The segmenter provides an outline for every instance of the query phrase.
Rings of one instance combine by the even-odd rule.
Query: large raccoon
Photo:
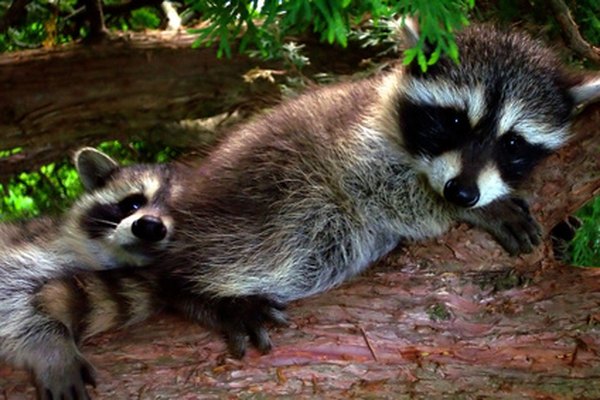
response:
[[[234,130],[199,167],[186,177],[188,190],[175,204],[173,216],[178,228],[164,262],[182,283],[181,292],[221,299],[282,304],[330,289],[360,272],[394,248],[400,240],[415,241],[439,235],[461,220],[492,234],[511,255],[530,251],[540,242],[541,231],[524,202],[514,191],[542,159],[563,145],[567,140],[575,108],[600,96],[600,77],[567,73],[550,52],[528,36],[483,25],[470,27],[457,34],[460,64],[443,57],[425,73],[416,68],[401,66],[372,78],[320,88],[286,102]],[[268,333],[259,328],[253,335],[260,348],[270,348]],[[245,341],[238,336],[236,354],[244,353]]]
[[[93,382],[93,370],[77,349],[72,330],[44,310],[62,299],[53,297],[46,304],[40,304],[35,295],[48,281],[62,277],[70,277],[78,270],[103,270],[128,266],[147,266],[159,251],[163,250],[172,236],[173,222],[168,213],[169,202],[177,189],[170,184],[172,172],[168,167],[150,165],[119,167],[111,158],[91,148],[84,148],[75,155],[75,163],[86,192],[62,218],[41,218],[22,223],[7,223],[0,225],[0,329],[0,357],[15,365],[31,370],[41,398],[85,398],[84,382]],[[65,387],[68,392],[61,392],[55,386],[61,386],[64,379],[80,383]],[[82,312],[84,305],[72,303],[72,307]]]

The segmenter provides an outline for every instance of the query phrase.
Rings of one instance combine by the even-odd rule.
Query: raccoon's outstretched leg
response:
[[[95,387],[95,371],[92,365],[84,358],[80,355],[73,354],[67,357],[70,361],[65,360],[53,366],[47,366],[39,373],[34,373],[34,383],[36,387],[38,398],[41,400],[86,400],[90,398],[86,388],[86,383]]]
[[[261,296],[248,296],[243,297],[208,298],[190,297],[180,302],[176,307],[188,317],[222,334],[226,342],[229,351],[235,358],[241,358],[246,354],[248,338],[252,345],[264,354],[268,353],[272,347],[271,340],[265,325],[270,324],[284,326],[289,324],[284,310],[285,306]]]
[[[23,364],[31,371],[38,399],[45,400],[84,400],[89,398],[86,388],[86,383],[95,386],[95,372],[93,367],[81,354],[72,336],[66,326],[57,320],[39,317],[35,323],[23,327],[13,346],[18,354],[18,364]]]
[[[526,201],[517,197],[511,197],[494,202],[485,207],[462,211],[460,219],[469,223],[491,234],[498,242],[509,254],[514,256],[523,253],[529,253],[533,251],[534,247],[541,243],[541,239],[542,231],[540,226],[530,213],[529,208]]]

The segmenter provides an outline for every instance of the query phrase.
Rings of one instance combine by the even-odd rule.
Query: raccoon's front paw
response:
[[[72,362],[67,365],[54,365],[49,368],[34,375],[34,379],[37,392],[38,399],[43,400],[86,400],[90,398],[86,388],[86,384],[96,387],[95,375],[95,371],[92,365],[88,361],[81,357],[76,357]]]
[[[251,344],[264,354],[268,353],[272,348],[271,340],[265,325],[270,324],[284,326],[288,325],[287,317],[284,311],[285,305],[260,296],[249,296],[245,297],[219,299],[218,316],[220,324],[219,328],[224,336],[229,351],[235,358],[241,358],[245,355],[247,347],[247,337]]]
[[[542,231],[540,226],[530,213],[529,208],[525,200],[515,197],[495,202],[486,207],[474,211],[465,216],[465,220],[486,231],[492,235],[496,240],[510,255],[514,256],[519,254],[532,252],[535,247],[541,243]]]
[[[531,214],[527,203],[523,199],[517,198],[511,198],[502,205],[501,220],[501,226],[495,236],[499,243],[513,256],[523,253],[530,253],[537,246],[541,243],[542,231],[541,227]]]

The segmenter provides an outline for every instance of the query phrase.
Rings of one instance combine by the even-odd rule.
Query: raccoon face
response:
[[[73,208],[75,222],[71,226],[76,232],[75,236],[80,237],[86,249],[108,267],[124,265],[144,265],[150,262],[155,254],[166,247],[173,232],[173,221],[169,213],[170,198],[172,193],[170,182],[171,177],[167,167],[158,165],[139,165],[128,167],[121,167],[106,155],[92,148],[85,148],[76,153],[75,164],[86,192]]]
[[[582,81],[572,84],[553,56],[536,42],[523,35],[498,31],[487,27],[473,27],[459,33],[456,39],[461,53],[460,65],[443,58],[423,74],[418,67],[402,71],[396,103],[397,119],[403,148],[407,151],[416,169],[426,177],[431,187],[446,200],[461,207],[481,207],[507,195],[522,182],[540,161],[566,142],[570,126],[570,120],[577,103],[585,100],[580,97]]]

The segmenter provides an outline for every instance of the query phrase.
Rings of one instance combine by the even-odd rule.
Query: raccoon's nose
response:
[[[444,190],[444,197],[449,201],[453,203],[462,207],[470,207],[476,204],[480,197],[480,194],[477,186],[463,185],[458,180],[454,179],[450,179],[445,185]]]
[[[151,242],[157,242],[165,238],[167,233],[167,229],[160,218],[148,215],[145,215],[133,222],[131,229],[133,234],[137,237],[143,240]]]

